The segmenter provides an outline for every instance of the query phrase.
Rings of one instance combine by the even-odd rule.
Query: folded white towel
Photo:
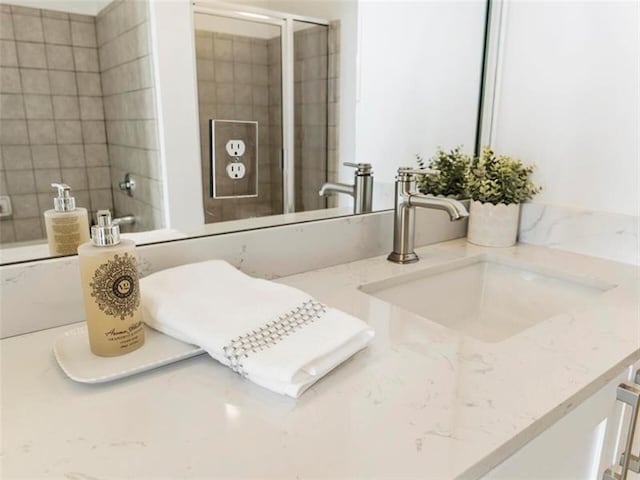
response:
[[[307,294],[292,287],[250,277],[223,261],[214,260],[177,267],[158,272],[140,280],[143,320],[151,327],[178,339],[202,347],[214,358],[257,384],[279,393],[297,397],[325,374],[366,346],[375,333],[366,323],[346,313],[324,306]]]

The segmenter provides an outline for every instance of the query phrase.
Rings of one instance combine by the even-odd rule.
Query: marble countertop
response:
[[[274,394],[246,381],[205,355],[109,384],[87,385],[71,382],[56,365],[51,349],[55,338],[71,327],[65,326],[0,341],[2,365],[2,478],[138,479],[179,478],[479,478],[608,382],[618,371],[640,357],[638,267],[557,251],[523,245],[506,249],[483,249],[458,240],[417,249],[422,259],[418,264],[400,266],[379,257],[283,278],[280,282],[304,289],[322,301],[366,320],[377,332],[372,344],[312,387],[298,400]],[[380,301],[358,290],[358,286],[484,252],[618,285],[568,313],[546,320],[500,342],[484,343]]]

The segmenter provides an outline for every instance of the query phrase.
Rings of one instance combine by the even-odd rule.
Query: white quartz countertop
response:
[[[284,278],[279,281],[305,290],[331,306],[340,308],[369,322],[377,334],[372,344],[312,387],[297,401],[255,386],[208,357],[201,356],[109,384],[89,385],[74,383],[58,368],[52,353],[53,342],[69,325],[0,341],[2,365],[2,478],[135,479],[221,478],[479,478],[608,382],[618,371],[640,357],[640,329],[637,267],[527,245],[504,249],[483,249],[459,240],[417,249],[422,261],[412,265],[394,265],[379,257]],[[360,285],[484,252],[618,285],[568,313],[559,315],[497,343],[483,343],[379,300],[357,290]]]

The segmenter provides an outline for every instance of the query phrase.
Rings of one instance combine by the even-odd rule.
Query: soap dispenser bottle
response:
[[[75,198],[71,196],[71,189],[67,184],[52,183],[51,186],[57,189],[58,194],[54,199],[54,209],[48,210],[44,213],[46,231],[48,242],[50,255],[56,256],[73,254],[77,253],[77,247],[89,240],[89,227],[87,210],[84,208],[76,207]]]
[[[119,225],[112,223],[110,210],[99,210],[97,214],[97,224],[91,228],[91,241],[82,245],[78,248],[79,261],[90,348],[93,353],[100,356],[117,356],[136,350],[144,344],[144,330],[140,305],[140,295],[137,268],[137,260],[134,241],[120,238]]]

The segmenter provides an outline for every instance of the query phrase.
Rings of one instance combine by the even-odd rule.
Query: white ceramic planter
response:
[[[517,238],[520,204],[513,204],[509,205],[501,204],[495,205],[488,203],[483,203],[476,201],[472,201],[470,211],[467,238],[469,242],[477,245],[493,247],[506,247],[513,246],[516,242]]]

